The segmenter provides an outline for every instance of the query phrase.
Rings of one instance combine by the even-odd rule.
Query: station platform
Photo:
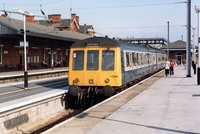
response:
[[[51,69],[52,68],[41,69],[27,70],[28,74],[28,78],[31,80],[35,79],[39,79],[47,77],[47,78],[50,77],[55,77],[59,75],[57,74],[66,74],[68,71],[68,67],[59,67],[55,68]],[[17,82],[25,80],[24,79],[24,71],[9,71],[7,72],[0,72],[0,86],[1,84]],[[54,74],[56,75],[53,75]]]
[[[197,76],[192,73],[192,77],[186,77],[186,71],[184,66],[175,66],[174,70],[175,74],[172,76],[165,77],[163,71],[157,74],[147,80],[141,82],[135,86],[130,88],[115,96],[101,103],[96,106],[89,109],[78,115],[55,126],[49,130],[43,133],[46,134],[91,134],[200,134],[200,87],[197,83]],[[132,94],[133,91],[136,94]]]
[[[66,71],[69,69],[66,67],[58,67],[60,68],[55,68],[51,69],[51,68],[44,69],[40,69],[26,70],[29,72],[27,73],[31,75],[34,74],[38,74],[46,72],[49,73],[47,72],[51,72],[64,71],[62,70]],[[0,72],[0,78],[5,78],[9,77],[18,76],[24,75],[24,71],[22,70],[20,71],[12,71],[4,72]]]

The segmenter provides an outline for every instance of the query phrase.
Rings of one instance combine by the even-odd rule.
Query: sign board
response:
[[[4,50],[4,54],[8,54],[8,51],[6,50]]]
[[[22,41],[21,40],[19,45],[24,47],[24,42]],[[29,45],[27,41],[26,43],[26,47],[30,46]]]

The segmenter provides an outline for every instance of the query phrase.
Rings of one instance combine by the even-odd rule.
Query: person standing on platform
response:
[[[195,61],[192,61],[192,67],[194,71],[194,74],[196,74],[196,65]]]
[[[174,75],[174,63],[171,59],[170,61],[170,68],[169,72],[170,70],[170,75]]]
[[[170,63],[168,59],[166,59],[165,66],[165,75],[168,76],[169,75]]]

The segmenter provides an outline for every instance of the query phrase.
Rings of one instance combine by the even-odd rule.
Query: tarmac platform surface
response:
[[[114,102],[107,107],[107,109],[101,107],[102,104],[90,109],[85,112],[62,123],[43,133],[46,134],[68,134],[66,133],[75,134],[200,134],[200,87],[197,83],[197,76],[192,73],[190,77],[186,77],[186,71],[184,66],[175,66],[174,71],[176,73],[172,76],[165,77],[163,72],[158,76],[153,76],[158,78],[157,80],[148,85],[147,90],[145,90],[140,93],[121,105],[119,108],[115,108],[110,114],[108,109],[112,109],[118,103],[122,103],[122,101],[117,101],[112,99]],[[107,113],[106,117],[103,113]],[[121,96],[126,93],[125,91]]]

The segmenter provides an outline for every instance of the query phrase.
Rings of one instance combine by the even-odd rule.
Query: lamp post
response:
[[[187,0],[187,39],[186,50],[186,54],[187,64],[186,62],[187,68],[186,68],[187,70],[187,77],[191,77],[191,0]]]
[[[27,11],[21,9],[15,8],[13,10],[14,13],[23,15],[23,27],[24,41],[23,46],[24,44],[24,88],[27,89],[28,87],[28,78],[27,63],[27,55],[26,46],[27,48],[26,39],[26,16],[33,16],[33,14]]]
[[[168,39],[167,52],[167,58],[169,61],[169,21],[167,21],[167,25],[168,29],[167,32],[168,30],[167,35],[168,33],[168,38],[167,41]]]
[[[195,9],[197,13],[197,33],[198,47],[198,62],[197,75],[197,84],[200,85],[200,40],[199,35],[200,31],[198,30],[200,30],[199,25],[200,19],[199,21],[200,17],[199,19],[200,7],[200,5],[196,5],[195,8]]]

